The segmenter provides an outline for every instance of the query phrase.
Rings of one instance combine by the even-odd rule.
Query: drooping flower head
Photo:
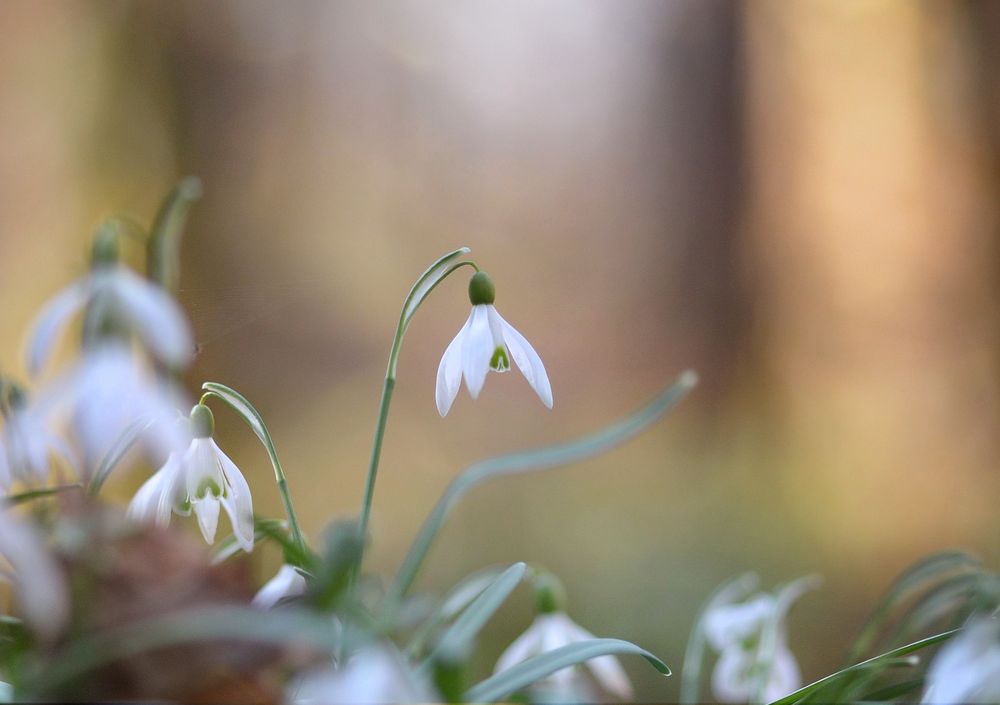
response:
[[[43,540],[31,525],[22,522],[5,511],[0,511],[0,553],[9,564],[10,570],[0,570],[0,574],[13,582],[21,611],[27,623],[44,639],[54,639],[65,625],[70,611],[69,596],[62,572]]]
[[[50,355],[60,332],[77,312],[86,307],[88,312],[84,336],[91,337],[113,330],[117,333],[135,332],[146,347],[161,363],[173,368],[181,367],[189,362],[193,354],[193,342],[185,316],[176,302],[161,288],[137,275],[119,262],[117,234],[111,226],[105,224],[95,236],[91,270],[84,277],[68,286],[49,301],[35,320],[28,348],[27,366],[31,375],[37,375]]]
[[[565,600],[563,586],[550,574],[536,575],[536,617],[528,629],[512,642],[499,658],[494,669],[494,673],[500,673],[530,658],[577,642],[595,639],[594,635],[574,622],[562,609]],[[633,693],[631,682],[617,658],[611,655],[605,655],[562,669],[530,686],[532,693],[547,701],[586,702],[605,702],[609,696],[618,700],[631,700]]]
[[[283,564],[279,570],[255,595],[251,604],[255,607],[262,609],[270,609],[278,605],[284,600],[298,597],[304,594],[307,586],[304,576],[291,565]]]
[[[809,577],[794,582],[775,594],[759,593],[741,602],[724,602],[713,606],[705,615],[704,632],[709,643],[718,652],[719,657],[712,675],[712,691],[719,702],[745,703],[760,695],[768,702],[778,699],[800,687],[801,677],[798,665],[788,646],[785,619],[788,611],[797,598],[816,585],[816,579]]]
[[[495,287],[489,276],[480,270],[470,279],[469,290],[472,311],[466,323],[445,350],[438,368],[436,388],[436,402],[440,415],[445,417],[456,397],[463,377],[472,399],[478,397],[489,371],[505,372],[510,369],[512,359],[541,400],[550,409],[553,404],[552,391],[544,365],[533,347],[517,330],[503,319],[494,307]]]
[[[0,483],[5,489],[14,480],[30,483],[44,482],[48,477],[51,458],[58,458],[65,467],[76,467],[75,457],[65,440],[51,430],[49,423],[36,404],[31,403],[20,386],[8,379],[0,380],[0,405],[5,421],[0,448]]]
[[[192,440],[184,454],[172,453],[164,465],[140,487],[129,506],[128,515],[137,520],[154,521],[163,527],[169,523],[171,512],[187,517],[194,510],[203,538],[210,544],[214,542],[220,509],[224,509],[229,516],[237,541],[245,551],[252,551],[254,540],[252,500],[249,486],[240,470],[213,440],[214,418],[210,409],[202,404],[196,404],[190,414]]]

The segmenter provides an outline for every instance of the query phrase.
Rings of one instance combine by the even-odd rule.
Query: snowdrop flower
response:
[[[52,639],[58,635],[70,615],[68,593],[60,570],[41,539],[32,527],[19,521],[5,512],[0,511],[0,552],[10,565],[11,571],[2,570],[0,574],[13,582],[21,610],[27,623],[44,639]]]
[[[16,385],[10,384],[4,400],[6,423],[3,433],[3,444],[0,451],[0,479],[7,487],[12,480],[44,482],[48,477],[51,456],[56,456],[67,466],[72,467],[76,465],[73,454],[65,441],[49,429],[44,415],[36,405],[29,404],[22,391]]]
[[[87,349],[74,367],[42,392],[39,402],[39,412],[47,417],[68,409],[83,453],[85,469],[92,471],[95,464],[133,423],[142,423],[141,439],[157,460],[183,448],[189,438],[177,424],[178,410],[186,405],[182,394],[167,383],[153,378],[126,344],[119,341],[111,340],[98,343]]]
[[[733,703],[748,702],[761,694],[766,703],[778,699],[798,689],[802,683],[798,665],[788,646],[784,619],[793,602],[816,583],[813,578],[805,578],[791,584],[776,595],[761,593],[741,603],[725,603],[714,606],[705,616],[705,634],[708,641],[720,655],[712,675],[712,689],[717,701]],[[765,636],[772,640],[771,649],[765,652]],[[761,682],[763,669],[767,669],[766,681]]]
[[[103,229],[95,239],[91,272],[53,297],[36,318],[29,344],[27,365],[31,375],[37,375],[52,352],[59,333],[76,313],[89,304],[102,307],[101,313],[115,323],[126,324],[135,331],[154,356],[169,367],[181,367],[190,361],[194,347],[187,322],[178,304],[163,290],[119,263],[117,237],[111,230]]]
[[[970,621],[962,631],[941,649],[929,667],[926,677],[926,687],[921,703],[1000,703],[1000,619],[980,617]]]
[[[214,418],[209,408],[201,403],[193,407],[190,417],[193,438],[184,454],[172,452],[164,465],[140,487],[130,504],[127,513],[130,518],[142,521],[154,521],[163,527],[169,523],[171,511],[186,517],[194,510],[203,538],[211,545],[214,541],[220,509],[224,508],[230,519],[237,541],[245,551],[251,552],[254,544],[254,524],[250,489],[242,473],[213,440]]]
[[[300,596],[306,592],[306,582],[304,576],[291,565],[284,564],[275,576],[270,579],[257,593],[252,600],[252,606],[262,609],[270,609],[277,605],[283,600]]]
[[[294,705],[331,704],[341,703],[354,704],[422,703],[439,702],[440,698],[429,684],[410,668],[396,650],[388,646],[370,646],[358,652],[341,668],[328,667],[309,673],[291,685],[288,695],[288,702]]]
[[[489,370],[504,372],[510,369],[512,359],[545,405],[551,409],[553,402],[552,392],[545,368],[540,358],[528,341],[499,315],[494,306],[495,288],[491,279],[483,272],[477,272],[470,281],[469,289],[472,311],[466,323],[445,350],[438,368],[436,387],[436,400],[438,411],[442,417],[447,414],[457,395],[463,376],[471,397],[477,399]]]
[[[554,576],[545,574],[536,578],[536,605],[539,613],[527,630],[511,643],[498,659],[494,672],[500,673],[530,658],[573,643],[594,639],[594,635],[571,620],[561,609],[563,589]],[[531,690],[544,697],[570,701],[585,702],[603,701],[608,694],[619,700],[630,700],[633,695],[632,685],[618,659],[611,655],[595,657],[585,663],[565,668],[532,685]]]

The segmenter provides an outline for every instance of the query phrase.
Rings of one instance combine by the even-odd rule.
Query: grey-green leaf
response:
[[[492,458],[475,463],[453,480],[422,526],[387,593],[388,604],[398,604],[410,587],[423,560],[451,508],[472,488],[491,479],[564,465],[596,455],[615,447],[636,435],[674,407],[697,384],[697,374],[687,370],[668,388],[647,405],[630,416],[595,433],[566,443]]]
[[[432,652],[423,665],[428,668],[434,660],[443,655],[449,657],[454,654],[467,652],[475,637],[506,600],[523,579],[527,567],[522,561],[509,567],[490,585],[478,595],[443,634]]]
[[[578,664],[600,656],[633,654],[644,657],[657,671],[666,676],[671,674],[669,667],[655,655],[629,642],[616,639],[594,639],[570,644],[536,656],[518,664],[475,685],[466,692],[464,697],[466,702],[492,702],[506,699],[530,685],[564,668]]]

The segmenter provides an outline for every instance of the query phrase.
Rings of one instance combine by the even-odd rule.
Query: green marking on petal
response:
[[[490,363],[491,370],[492,369],[499,372],[504,372],[510,370],[510,364],[506,349],[502,346],[496,348],[491,358]]]
[[[214,479],[210,478],[203,478],[199,484],[195,494],[195,499],[201,499],[205,497],[207,492],[211,492],[214,498],[222,497],[222,489]]]

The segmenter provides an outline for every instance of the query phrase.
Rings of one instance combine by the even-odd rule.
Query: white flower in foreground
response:
[[[283,600],[300,596],[306,592],[306,582],[304,576],[291,565],[284,564],[274,576],[257,592],[252,601],[253,606],[262,609],[270,609],[277,605]]]
[[[776,595],[761,593],[741,603],[725,603],[714,606],[705,616],[704,627],[706,638],[719,655],[712,677],[712,691],[718,701],[734,703],[748,702],[757,697],[759,691],[766,703],[778,699],[801,687],[801,675],[796,661],[787,644],[785,617],[792,604],[806,591],[815,585],[815,579],[805,578],[791,584]],[[770,640],[770,649],[764,648],[766,640]],[[766,668],[766,679],[762,684],[761,679]]]
[[[439,702],[440,698],[429,684],[409,667],[395,649],[385,646],[373,646],[365,649],[352,656],[342,668],[327,667],[308,673],[290,686],[287,701],[293,705],[319,705],[344,703],[358,705],[400,703],[424,703]]]
[[[0,479],[7,487],[12,480],[43,482],[47,480],[50,467],[50,458],[57,457],[68,467],[76,467],[74,456],[65,440],[50,430],[44,415],[36,405],[28,403],[19,389],[13,386],[8,391],[6,424],[3,431],[3,442],[0,452]]]
[[[242,548],[248,552],[252,551],[254,540],[254,524],[250,489],[242,473],[213,440],[214,418],[208,407],[198,403],[191,411],[192,440],[184,454],[172,453],[165,464],[141,486],[129,505],[128,516],[138,521],[154,521],[163,527],[169,523],[171,511],[186,517],[194,510],[203,537],[210,544],[214,542],[220,508],[224,508],[230,519],[236,539]]]
[[[178,409],[186,406],[182,394],[167,383],[157,380],[146,370],[127,344],[117,341],[107,341],[88,348],[73,368],[46,388],[39,397],[39,413],[47,417],[68,410],[84,456],[84,464],[88,472],[132,424],[141,423],[141,440],[156,459],[162,459],[170,453],[184,448],[188,437],[176,422],[179,416]]]
[[[27,623],[44,639],[51,639],[57,636],[68,619],[69,611],[69,601],[61,570],[51,556],[43,541],[32,527],[19,521],[5,512],[0,511],[0,552],[10,564],[11,571],[0,571],[13,582],[20,608]]]
[[[180,307],[164,290],[118,263],[117,241],[113,233],[101,232],[95,241],[92,270],[85,276],[61,291],[46,304],[35,321],[29,343],[27,365],[32,375],[38,374],[51,353],[60,332],[75,314],[89,304],[101,306],[103,315],[120,324],[128,324],[160,362],[172,367],[181,367],[190,361],[194,347],[188,324]]]
[[[469,294],[473,308],[468,320],[445,350],[438,368],[436,387],[436,403],[441,417],[446,415],[458,393],[463,375],[471,397],[477,399],[489,370],[504,372],[509,370],[511,357],[530,385],[549,409],[553,404],[552,391],[544,365],[535,350],[525,338],[501,317],[494,307],[495,289],[491,279],[483,272],[477,272],[470,281]]]
[[[1000,619],[980,617],[972,621],[949,643],[943,646],[929,667],[926,677],[926,687],[921,702],[938,704],[965,703],[1000,703]]]
[[[606,655],[594,658],[582,664],[565,668],[532,685],[531,689],[557,698],[585,702],[601,700],[602,691],[624,701],[631,699],[633,694],[631,683],[616,656]],[[565,613],[556,611],[539,614],[525,632],[511,643],[497,661],[494,672],[500,673],[530,658],[576,642],[594,639],[594,635],[572,621]]]

